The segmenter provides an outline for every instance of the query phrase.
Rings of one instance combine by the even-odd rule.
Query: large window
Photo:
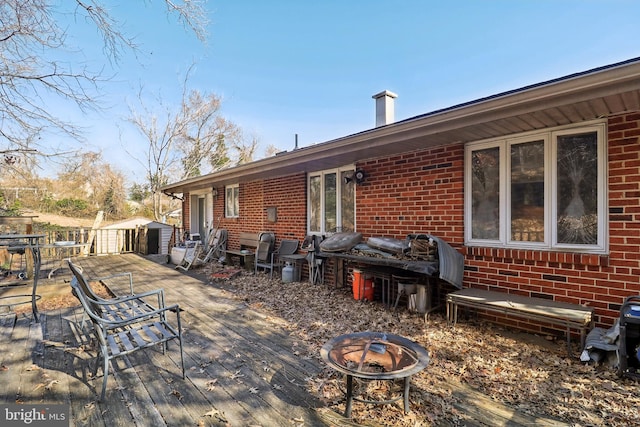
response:
[[[606,237],[607,222],[606,213],[606,161],[605,126],[600,122],[577,128],[560,128],[548,131],[524,134],[513,138],[487,141],[468,144],[465,150],[465,239],[467,244],[498,247],[541,248],[582,251],[602,253],[607,250]]]
[[[236,185],[225,186],[225,217],[230,218],[234,218],[239,217],[239,186],[237,183]]]
[[[352,178],[354,167],[310,173],[308,179],[308,231],[312,234],[323,234],[336,231],[355,231],[355,184]]]

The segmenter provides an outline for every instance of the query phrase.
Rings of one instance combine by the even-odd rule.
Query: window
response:
[[[310,234],[323,234],[336,231],[355,230],[355,182],[351,178],[354,172],[354,167],[348,167],[339,169],[310,173],[308,179],[308,230]]]
[[[465,149],[465,244],[499,247],[534,248],[560,250],[570,250],[603,253],[607,250],[606,237],[606,160],[605,127],[603,123],[594,123],[587,126],[557,129],[520,135],[514,138],[485,141],[468,144]]]
[[[225,186],[225,217],[230,218],[235,218],[239,217],[239,186],[237,183],[236,185]]]

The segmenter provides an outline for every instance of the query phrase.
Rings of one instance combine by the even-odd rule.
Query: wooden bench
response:
[[[260,237],[262,233],[248,232],[241,232],[239,239],[240,246],[240,250],[248,249],[250,248],[254,250],[257,248],[260,241]]]
[[[467,288],[447,294],[446,302],[447,320],[454,325],[457,321],[458,307],[460,306],[496,312],[562,326],[566,328],[567,345],[570,353],[570,341],[571,329],[579,330],[581,337],[581,345],[584,346],[587,331],[593,328],[593,308],[569,303],[559,302],[542,298],[530,297],[502,292],[471,288]]]
[[[227,258],[238,257],[240,261],[240,265],[246,269],[251,271],[254,270],[255,254],[263,235],[270,234],[271,250],[275,239],[274,233],[268,232],[241,232],[239,238],[240,250],[235,250],[229,249],[225,250]]]

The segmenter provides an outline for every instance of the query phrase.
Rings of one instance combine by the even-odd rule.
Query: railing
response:
[[[72,242],[76,244],[84,244],[89,242],[92,244],[82,247],[67,247],[64,252],[71,256],[82,255],[108,255],[130,253],[138,253],[145,254],[149,253],[147,228],[143,226],[135,228],[127,228],[97,229],[73,227],[66,228],[62,227],[53,229],[49,226],[45,226],[37,223],[32,223],[31,218],[23,218],[19,217],[17,223],[15,218],[11,218],[11,221],[0,222],[0,234],[40,234],[46,236],[40,243],[46,246],[41,249],[42,259],[49,259],[59,257],[59,249],[52,244],[59,242]],[[172,246],[181,239],[182,228],[174,227],[173,236],[167,241],[165,235],[158,244]]]
[[[94,230],[79,228],[52,231],[38,232],[35,233],[45,235],[44,241],[44,245],[51,245],[57,242],[71,242],[83,244],[91,241],[91,244],[83,248],[76,248],[77,255],[107,255],[138,252],[138,231],[134,229],[102,229]],[[46,247],[41,249],[43,258],[56,257],[56,248]]]

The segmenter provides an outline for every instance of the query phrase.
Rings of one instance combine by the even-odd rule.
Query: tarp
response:
[[[437,244],[438,249],[439,271],[439,278],[451,284],[461,290],[463,286],[462,284],[464,272],[464,256],[452,247],[445,241],[435,236],[431,235],[430,236]]]
[[[618,340],[619,336],[619,320],[616,320],[614,326],[607,330],[597,327],[592,329],[587,335],[585,342],[585,346],[580,358],[584,362],[592,361],[596,362],[600,362],[604,360],[610,360],[615,358],[615,362],[610,364],[617,366],[618,362],[617,358],[617,354],[619,346]]]
[[[462,283],[464,271],[464,256],[452,247],[445,241],[435,236],[429,235],[436,242],[438,249],[438,259],[434,261],[406,259],[399,259],[392,256],[384,256],[385,252],[378,249],[372,248],[365,244],[358,244],[354,249],[366,255],[358,255],[347,252],[330,252],[322,251],[318,256],[341,258],[367,264],[392,267],[427,275],[433,275],[437,272],[439,278],[449,283],[458,289],[462,289]],[[374,256],[366,256],[367,253]]]

